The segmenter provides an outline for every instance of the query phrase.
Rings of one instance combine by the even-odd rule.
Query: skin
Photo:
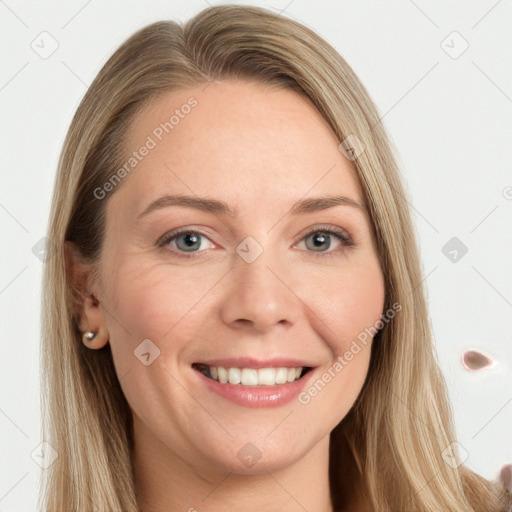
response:
[[[99,331],[95,341],[86,345],[97,350],[109,342],[122,389],[133,412],[135,448],[133,456],[138,499],[144,512],[260,510],[332,512],[328,482],[329,434],[350,409],[359,394],[368,372],[371,342],[358,353],[314,399],[304,406],[296,400],[275,409],[249,409],[207,391],[190,364],[206,359],[241,356],[264,358],[275,356],[301,357],[311,362],[318,377],[328,370],[365,328],[374,325],[384,311],[384,283],[367,212],[344,204],[312,213],[291,215],[292,204],[306,197],[341,195],[363,202],[353,165],[338,149],[339,141],[310,101],[289,89],[271,89],[246,81],[229,81],[166,94],[150,102],[130,126],[126,144],[127,156],[143,144],[156,127],[193,95],[199,104],[163,138],[107,198],[106,234],[99,264],[99,276],[95,281],[89,268],[74,264],[74,279],[81,277],[96,300],[88,297],[81,311],[81,328]],[[183,207],[165,207],[138,218],[151,202],[166,194],[180,193],[223,200],[238,211],[234,218]],[[183,236],[159,248],[156,240],[181,226],[205,232],[189,259]],[[348,233],[356,245],[346,246],[334,236],[315,250],[315,234],[305,235],[319,225],[337,227]],[[250,235],[262,246],[264,252],[249,264],[236,253],[237,246]],[[160,355],[146,367],[133,352],[147,338],[160,349]],[[236,455],[247,442],[257,447],[262,457],[249,468]],[[353,488],[346,500],[353,512],[360,505]]]

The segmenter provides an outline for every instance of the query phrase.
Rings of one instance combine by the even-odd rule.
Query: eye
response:
[[[339,228],[335,228],[331,226],[317,226],[306,233],[300,241],[305,243],[306,248],[320,256],[331,256],[339,252],[346,247],[354,246],[355,244],[347,232]],[[186,228],[172,231],[161,237],[157,242],[157,246],[161,247],[168,246],[179,256],[186,257],[194,257],[209,248],[204,246],[205,241],[209,241],[213,245],[211,241],[205,234],[193,229]],[[337,245],[332,250],[333,239]]]
[[[321,255],[326,255],[330,256],[346,247],[354,246],[355,245],[353,241],[346,231],[329,226],[319,226],[309,231],[300,241],[304,241],[306,248]],[[329,250],[333,244],[333,237],[337,243],[338,249]]]
[[[200,249],[205,249],[203,242],[209,239],[202,233],[198,231],[189,229],[183,229],[172,231],[163,236],[157,243],[158,246],[170,245],[176,252],[193,253],[191,254],[181,254],[179,255],[187,257],[192,256]]]

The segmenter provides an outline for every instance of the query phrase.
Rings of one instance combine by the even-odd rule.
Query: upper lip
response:
[[[193,364],[201,364],[209,366],[221,366],[227,368],[251,368],[255,369],[264,368],[273,368],[286,367],[290,368],[305,367],[314,367],[309,363],[300,359],[284,357],[276,357],[268,359],[257,359],[249,357],[234,357],[232,358],[223,358],[197,361]]]

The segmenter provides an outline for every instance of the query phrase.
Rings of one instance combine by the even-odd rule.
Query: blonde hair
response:
[[[45,263],[42,304],[43,317],[41,354],[43,439],[57,451],[59,457],[42,475],[40,508],[53,512],[80,512],[95,509],[105,512],[137,512],[131,457],[133,446],[130,409],[117,379],[109,344],[102,351],[85,348],[77,324],[76,305],[81,295],[66,278],[65,241],[75,242],[84,260],[94,265],[101,251],[107,199],[98,201],[93,191],[104,184],[121,165],[127,126],[153,97],[170,91],[199,85],[214,79],[244,79],[274,87],[287,87],[309,97],[341,142],[350,134],[357,135],[365,150],[354,162],[371,220],[386,287],[386,310],[398,302],[403,309],[386,324],[373,345],[369,371],[364,387],[351,410],[331,434],[330,483],[334,510],[344,507],[343,495],[354,491],[344,488],[342,450],[349,448],[353,461],[345,471],[358,475],[360,488],[376,512],[416,511],[473,512],[498,512],[510,504],[510,498],[497,482],[489,482],[462,465],[454,469],[443,460],[442,451],[456,439],[447,391],[432,341],[417,244],[404,191],[391,146],[372,100],[348,64],[329,44],[305,26],[259,7],[223,6],[209,7],[181,26],[171,20],[154,23],[136,32],[113,54],[92,83],[75,114],[65,141],[58,166],[47,237],[60,249]]]

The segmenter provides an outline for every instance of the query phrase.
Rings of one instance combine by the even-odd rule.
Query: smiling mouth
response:
[[[255,369],[253,368],[244,368],[216,366],[211,366],[201,363],[193,363],[192,368],[209,378],[223,384],[231,384],[245,386],[275,386],[293,382],[301,378],[313,369],[311,367],[286,367],[264,368]]]

